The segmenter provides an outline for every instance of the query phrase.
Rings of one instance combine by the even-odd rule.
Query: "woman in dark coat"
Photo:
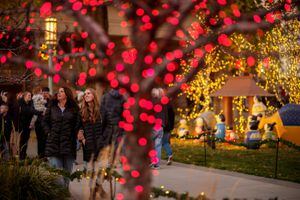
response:
[[[98,98],[97,98],[95,90],[91,88],[85,89],[83,100],[80,111],[82,118],[82,130],[80,130],[78,136],[78,140],[83,143],[83,160],[86,162],[93,161],[97,160],[98,154],[101,149],[106,146],[107,136],[103,135],[102,126],[102,120],[100,114],[100,106]]]
[[[60,87],[58,93],[57,98],[52,101],[46,111],[42,124],[47,137],[45,153],[46,157],[49,157],[49,162],[52,167],[58,168],[62,168],[71,173],[72,169],[73,163],[76,158],[76,138],[79,130],[81,126],[81,118],[78,107],[73,97],[72,91],[66,87]],[[66,186],[68,185],[68,181],[65,180]]]
[[[33,104],[31,98],[31,93],[27,91],[23,93],[23,97],[18,101],[19,109],[19,131],[21,135],[20,136],[20,145],[19,143],[20,160],[21,160],[25,159],[26,155],[27,148],[29,137],[30,139],[30,123],[32,118],[34,114],[38,114],[38,112],[34,109]]]

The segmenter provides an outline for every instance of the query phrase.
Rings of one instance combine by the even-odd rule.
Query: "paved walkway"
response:
[[[163,185],[167,189],[173,190],[179,192],[189,192],[191,196],[197,196],[202,192],[211,199],[222,199],[227,197],[231,199],[237,198],[242,199],[268,199],[277,197],[278,199],[295,200],[300,200],[300,184],[284,181],[276,180],[227,171],[189,165],[178,163],[174,163],[170,166],[162,165],[161,169],[158,170],[158,175],[154,177],[153,186],[159,187]],[[89,194],[88,181],[85,179],[80,182],[74,180],[70,185],[70,190],[74,199],[78,200],[87,199]],[[36,154],[34,148],[36,141],[32,138],[30,141],[29,155],[33,155]],[[82,168],[80,161],[82,153],[79,153],[79,165],[75,166],[75,168]],[[117,183],[117,191],[120,191],[120,187]],[[105,187],[107,190],[107,183]]]
[[[268,199],[278,197],[278,199],[295,200],[300,200],[300,184],[290,182],[271,179],[231,172],[189,165],[178,163],[174,163],[170,166],[162,165],[162,168],[158,170],[159,175],[154,177],[153,185],[157,187],[163,186],[168,189],[183,193],[184,192],[189,192],[191,196],[196,196],[203,192],[208,197],[212,199],[222,199],[226,197],[233,199],[237,198],[242,199]],[[83,199],[87,199],[89,192],[87,179],[80,182],[72,182],[70,188],[74,198],[78,200]]]

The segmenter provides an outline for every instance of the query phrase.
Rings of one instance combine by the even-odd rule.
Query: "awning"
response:
[[[232,97],[239,96],[274,96],[274,95],[269,93],[263,89],[256,85],[256,83],[251,76],[240,76],[238,77],[230,77],[222,88],[216,91],[213,94],[209,95],[214,97],[221,96]]]

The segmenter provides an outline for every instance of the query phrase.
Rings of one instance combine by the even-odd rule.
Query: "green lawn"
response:
[[[247,150],[246,148],[225,144],[217,144],[217,150],[212,150],[207,147],[207,167],[222,169],[260,176],[274,178],[275,162],[276,148],[272,149],[264,147],[258,150]],[[174,155],[173,157],[174,161],[184,163],[204,166],[204,153],[203,144],[196,140],[188,140],[172,139],[171,143]],[[293,181],[300,183],[300,151],[285,146],[281,146],[279,150],[278,173],[277,175],[278,179]]]

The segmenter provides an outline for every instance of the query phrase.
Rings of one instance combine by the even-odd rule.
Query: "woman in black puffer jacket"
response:
[[[45,153],[46,157],[49,157],[49,162],[52,167],[58,168],[62,168],[71,173],[72,169],[73,163],[76,158],[76,139],[78,132],[81,127],[81,118],[78,107],[73,97],[72,91],[66,87],[61,87],[58,92],[57,99],[53,100],[50,105],[47,109],[43,120],[42,125],[47,136],[46,146]],[[66,186],[68,185],[68,181],[65,180]]]
[[[102,126],[102,120],[100,114],[100,105],[94,89],[89,88],[85,90],[82,105],[80,111],[82,118],[83,125],[82,127],[83,129],[79,131],[78,138],[83,144],[83,160],[86,162],[93,161],[97,160],[99,152],[107,145],[107,136],[103,135]]]

